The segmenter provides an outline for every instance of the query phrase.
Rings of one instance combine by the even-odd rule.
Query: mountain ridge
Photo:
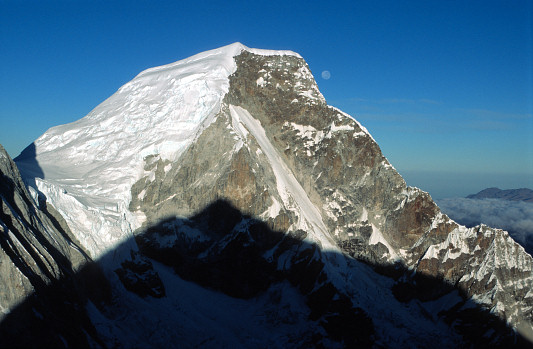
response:
[[[504,190],[494,187],[490,188],[486,188],[475,194],[470,194],[465,198],[474,199],[482,199],[486,198],[501,199],[515,201],[533,202],[533,190],[528,188],[510,189],[506,189]]]

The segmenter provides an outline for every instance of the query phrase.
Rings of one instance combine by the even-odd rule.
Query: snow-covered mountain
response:
[[[77,241],[105,270],[115,297],[105,308],[87,301],[85,308],[102,342],[109,346],[172,346],[245,347],[370,346],[403,347],[428,346],[438,338],[442,346],[524,344],[522,337],[533,338],[532,258],[503,231],[483,226],[464,228],[443,215],[427,193],[407,186],[366,129],[350,116],[326,103],[305,61],[295,52],[251,49],[237,43],[144,71],[79,121],[50,129],[15,159],[34,197],[57,209]],[[517,337],[506,325],[521,333]]]

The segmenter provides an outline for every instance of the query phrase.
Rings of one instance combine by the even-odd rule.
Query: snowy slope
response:
[[[157,154],[163,159],[174,161],[193,142],[198,133],[208,125],[219,110],[223,96],[227,93],[229,84],[228,76],[233,73],[236,67],[233,57],[244,50],[263,55],[289,55],[298,56],[295,52],[249,49],[238,42],[228,46],[205,52],[171,64],[149,69],[141,73],[83,118],[70,124],[53,127],[35,141],[36,159],[21,158],[16,160],[23,174],[44,172],[44,178],[36,179],[37,189],[48,196],[66,220],[81,242],[95,257],[120,242],[143,222],[143,216],[134,216],[127,209],[130,199],[130,188],[143,174],[144,157]]]
[[[323,251],[339,251],[338,247],[328,233],[328,231],[322,220],[321,214],[316,207],[312,204],[305,191],[285,164],[265,134],[260,122],[254,119],[247,110],[234,106],[230,106],[230,111],[233,118],[244,124],[258,142],[262,151],[266,156],[273,170],[276,177],[277,189],[283,200],[284,207],[298,206],[294,208],[301,214],[298,228],[303,230],[312,232],[315,239],[314,243],[319,243]]]

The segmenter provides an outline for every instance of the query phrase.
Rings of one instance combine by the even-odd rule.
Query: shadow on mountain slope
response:
[[[17,243],[21,244],[24,250],[28,252],[37,265],[38,269],[50,279],[55,277],[48,272],[47,262],[39,256],[39,251],[35,247],[29,236],[25,236],[21,229],[31,231],[37,243],[43,247],[53,258],[63,271],[68,273],[72,271],[72,265],[68,258],[44,235],[40,232],[39,225],[43,222],[39,222],[40,218],[32,219],[32,217],[38,217],[36,209],[30,198],[22,193],[16,193],[20,185],[14,182],[12,178],[0,173],[0,193],[3,199],[16,214],[18,219],[23,226],[18,229],[14,227],[14,219],[8,214],[0,210],[0,222],[4,222],[6,226],[10,227],[9,231],[13,234],[13,237],[6,236],[0,239],[0,245],[4,251],[21,272],[27,277],[34,286],[40,287],[42,282],[39,276],[35,274],[32,270],[24,265],[24,258],[18,254],[13,246]],[[83,251],[58,220],[52,210],[47,206],[44,200],[40,206],[40,210],[61,235],[65,242],[76,248],[76,249],[85,259],[89,259],[88,255]]]
[[[4,273],[8,285],[1,285],[3,293],[9,300],[10,294],[23,294],[25,288],[20,277],[24,276],[36,291],[3,318],[0,327],[0,347],[64,347],[66,342],[73,346],[88,346],[86,333],[95,338],[98,343],[95,329],[86,313],[80,310],[90,296],[95,302],[105,298],[107,281],[96,263],[87,263],[76,272],[72,262],[79,263],[90,260],[87,256],[68,235],[48,208],[41,207],[41,211],[36,208],[24,188],[22,182],[17,182],[10,176],[0,173],[0,197],[2,205],[0,211],[0,248],[7,258],[0,260],[0,271]],[[53,225],[60,236],[53,237],[50,232],[44,233],[43,228],[47,223]],[[77,252],[67,257],[61,247],[71,248]],[[12,270],[18,270],[21,274],[18,279],[9,277]],[[60,281],[55,279],[58,275],[63,275]],[[50,285],[46,280],[55,280]]]
[[[12,160],[17,164],[17,167],[26,175],[24,180],[29,180],[34,183],[29,183],[35,187],[35,178],[40,178],[44,179],[45,177],[44,173],[36,158],[36,147],[34,142],[29,145],[16,157]]]
[[[165,286],[152,264],[151,259],[173,268],[180,278],[236,298],[251,299],[264,293],[274,284],[288,281],[297,289],[309,310],[309,321],[315,322],[323,330],[312,333],[294,346],[299,347],[322,347],[333,341],[348,347],[379,347],[388,344],[378,341],[375,328],[384,324],[375,323],[366,311],[354,305],[348,294],[330,281],[323,261],[331,257],[332,252],[323,252],[317,246],[306,241],[304,230],[287,234],[272,230],[265,222],[242,213],[225,200],[218,200],[190,218],[171,217],[147,228],[135,236],[140,251],[131,251],[131,241],[122,244],[101,259],[102,264],[113,255],[131,255],[115,272],[126,289],[142,297],[163,298],[167,296]],[[121,343],[105,343],[91,322],[86,310],[88,299],[103,311],[118,300],[113,298],[111,287],[96,264],[89,263],[77,273],[66,277],[47,286],[38,288],[35,293],[5,317],[0,326],[0,347],[81,347],[114,346],[121,347]],[[467,306],[471,303],[462,294],[463,300],[438,314],[428,314],[423,321],[434,321],[436,315],[463,337],[466,347],[524,347],[530,345],[498,318],[477,307]],[[418,275],[412,276],[401,266],[382,267],[373,266],[377,272],[397,280],[392,291],[399,302],[434,300],[455,291],[453,287],[439,280]],[[171,346],[180,346],[180,343],[167,343]],[[133,328],[136,332],[150,329]],[[376,296],[375,302],[383,301]]]

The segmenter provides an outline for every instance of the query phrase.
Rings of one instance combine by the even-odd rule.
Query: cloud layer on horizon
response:
[[[439,199],[435,201],[441,209],[443,213],[447,214],[450,218],[463,225],[470,227],[482,223],[492,227],[507,230],[513,238],[528,250],[527,244],[533,246],[533,204],[521,201],[510,201],[499,199],[478,199],[456,198]]]

